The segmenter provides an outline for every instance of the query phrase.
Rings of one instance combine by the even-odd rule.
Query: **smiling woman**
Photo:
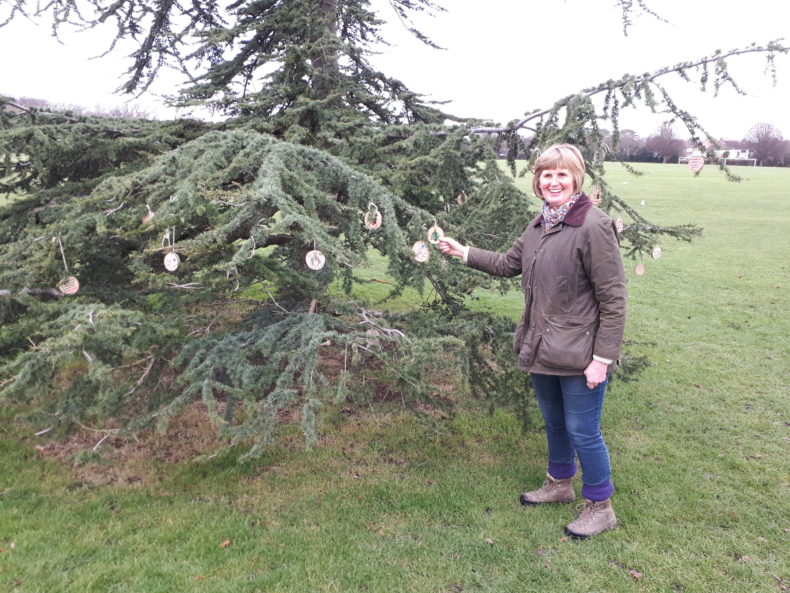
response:
[[[529,374],[545,422],[548,445],[547,478],[542,487],[523,493],[520,499],[525,506],[574,501],[575,495],[572,480],[577,470],[577,457],[582,470],[582,495],[586,502],[582,514],[564,529],[571,537],[586,538],[614,528],[618,524],[609,499],[614,490],[607,447],[600,430],[604,395],[609,376],[618,366],[626,314],[626,286],[617,233],[611,218],[595,207],[582,190],[585,167],[583,156],[575,146],[564,144],[545,148],[534,165],[533,190],[544,202],[541,214],[534,218],[505,254],[462,245],[453,239],[445,237],[440,243],[441,252],[463,258],[468,266],[498,276],[521,276],[525,308],[513,342],[519,368]]]

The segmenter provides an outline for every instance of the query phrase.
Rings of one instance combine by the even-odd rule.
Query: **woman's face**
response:
[[[568,169],[545,169],[540,173],[539,180],[539,187],[543,198],[551,207],[556,208],[568,202],[575,192],[574,181],[573,177]]]

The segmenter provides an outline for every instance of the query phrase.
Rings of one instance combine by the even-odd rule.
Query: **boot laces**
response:
[[[578,520],[585,520],[592,517],[595,514],[603,510],[604,506],[600,504],[600,501],[592,501],[586,500],[582,503],[576,506],[576,510],[580,512]]]

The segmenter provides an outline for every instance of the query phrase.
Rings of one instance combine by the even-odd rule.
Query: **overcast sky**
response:
[[[445,50],[431,50],[410,37],[383,0],[373,2],[385,6],[382,16],[391,22],[384,35],[394,43],[374,59],[383,71],[433,99],[451,101],[444,109],[457,115],[479,117],[505,123],[535,109],[548,107],[557,99],[581,89],[627,73],[641,73],[711,54],[718,49],[727,50],[790,36],[790,24],[775,0],[752,0],[730,4],[712,0],[646,0],[668,23],[647,15],[635,16],[627,38],[623,34],[619,8],[610,0],[548,0],[541,3],[518,0],[444,0],[447,12],[419,20],[420,28]],[[39,97],[53,102],[106,107],[121,104],[129,98],[113,94],[127,66],[123,53],[92,60],[107,47],[108,32],[64,33],[62,45],[53,40],[48,22],[37,24],[18,19],[0,31],[0,94]],[[763,121],[773,124],[790,139],[790,57],[778,58],[779,82],[775,88],[766,74],[764,57],[749,56],[734,59],[731,69],[749,95],[740,96],[730,89],[723,90],[718,98],[698,94],[696,85],[674,84],[682,104],[698,115],[707,129],[716,137],[741,140],[753,124]],[[625,114],[623,123],[645,137],[653,132],[664,118]],[[163,119],[175,115],[151,94],[131,101]],[[157,86],[156,93],[173,93],[180,81],[172,75]]]

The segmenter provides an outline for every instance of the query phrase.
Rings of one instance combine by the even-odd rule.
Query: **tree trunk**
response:
[[[324,99],[329,96],[339,75],[339,69],[337,52],[328,43],[337,37],[338,7],[337,0],[319,0],[317,20],[318,28],[314,42],[315,46],[311,58],[312,64],[316,72],[313,84],[313,89],[319,99]]]

